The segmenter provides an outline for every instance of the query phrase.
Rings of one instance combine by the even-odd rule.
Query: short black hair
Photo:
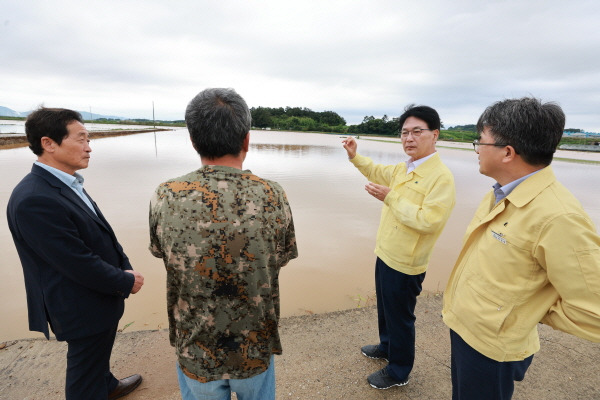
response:
[[[420,105],[410,104],[405,107],[404,113],[400,116],[399,121],[399,130],[401,130],[407,118],[411,117],[419,118],[427,123],[427,128],[433,130],[439,130],[441,126],[441,121],[439,115],[436,110],[428,106]]]
[[[228,155],[239,156],[245,138],[251,128],[251,114],[244,99],[232,89],[218,88],[210,88],[202,91],[191,100],[186,109],[185,119],[190,136],[195,149],[203,157],[213,159]]]
[[[41,107],[29,114],[26,119],[25,126],[25,130],[30,149],[38,156],[42,155],[44,151],[41,144],[41,138],[45,136],[50,138],[60,145],[62,141],[68,134],[67,126],[74,121],[83,122],[82,116],[79,112],[67,109],[59,108],[49,108]]]
[[[531,165],[549,165],[553,159],[553,155],[563,135],[565,123],[565,114],[559,105],[553,102],[542,103],[539,99],[528,97],[517,99],[509,99],[497,102],[486,108],[479,118],[477,125],[477,130],[480,135],[487,126],[496,142],[512,146],[525,162]]]

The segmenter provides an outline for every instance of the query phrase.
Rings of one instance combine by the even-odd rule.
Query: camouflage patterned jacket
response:
[[[222,166],[204,166],[198,170],[159,185],[150,205],[150,249],[153,255],[163,259],[167,272],[167,302],[171,344],[175,347],[181,368],[186,375],[201,382],[225,379],[245,379],[266,371],[272,354],[281,354],[282,350],[278,329],[280,309],[278,274],[281,267],[297,256],[297,250],[292,215],[285,193],[279,184],[258,177],[250,172]]]

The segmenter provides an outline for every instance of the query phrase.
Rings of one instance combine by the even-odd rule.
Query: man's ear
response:
[[[505,163],[513,161],[518,155],[513,146],[508,145],[503,148],[505,152],[504,156],[502,160]]]
[[[52,139],[48,137],[44,136],[41,139],[41,146],[45,152],[49,153],[53,153],[55,150],[55,146],[57,146],[56,142]]]
[[[198,149],[196,147],[194,140],[193,141],[190,133],[189,138],[191,143],[195,151],[198,153]]]
[[[243,142],[242,149],[244,152],[248,152],[249,148],[249,145],[250,133],[248,132]]]

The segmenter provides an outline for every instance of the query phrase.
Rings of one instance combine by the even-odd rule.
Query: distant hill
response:
[[[91,113],[88,111],[78,111],[82,116],[84,120],[95,120],[99,119],[116,120],[127,120],[128,118],[120,116],[114,116]]]
[[[5,117],[24,117],[27,115],[22,113],[21,113],[6,107],[0,106],[0,117],[4,116]]]
[[[126,120],[127,118],[119,116],[114,116],[106,115],[91,113],[88,111],[78,111],[82,116],[84,120],[110,119],[117,120]],[[7,107],[0,106],[0,117],[27,117],[32,111],[21,112],[13,110]]]
[[[457,125],[453,127],[448,127],[449,130],[454,130],[465,131],[476,132],[477,130],[476,125],[472,124],[467,124],[469,125]]]

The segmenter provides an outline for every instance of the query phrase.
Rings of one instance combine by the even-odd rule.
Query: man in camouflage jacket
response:
[[[186,121],[193,146],[201,157],[203,168],[159,185],[150,204],[150,249],[153,255],[163,259],[167,272],[167,302],[171,344],[175,347],[178,358],[177,370],[183,399],[199,399],[208,392],[225,398],[229,392],[245,393],[243,399],[274,399],[275,393],[273,355],[282,353],[278,327],[280,311],[278,276],[279,269],[298,256],[292,216],[284,190],[275,182],[263,179],[241,168],[249,147],[250,112],[244,100],[233,89],[208,89],[199,93],[186,108]]]

